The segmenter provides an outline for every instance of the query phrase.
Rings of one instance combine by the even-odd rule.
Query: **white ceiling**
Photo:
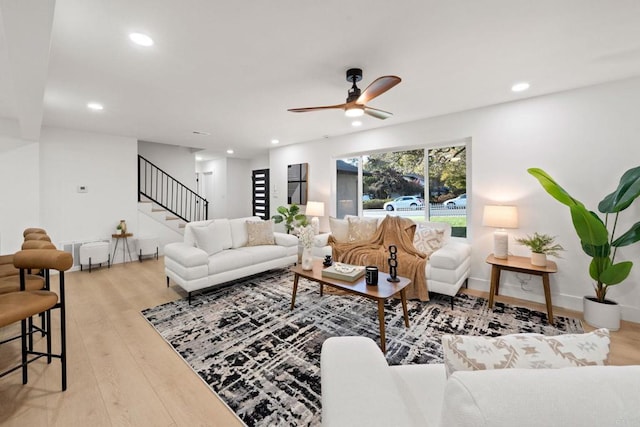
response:
[[[234,148],[236,157],[249,158],[268,150],[274,137],[287,144],[333,136],[640,75],[640,0],[403,0],[262,0],[0,0],[2,23],[0,38],[0,118],[14,120],[22,138],[37,139],[42,125],[137,137],[142,140],[200,148],[212,156],[224,155],[226,148]],[[363,68],[362,90],[378,76],[392,74],[402,77],[402,83],[368,104],[395,114],[385,121],[366,116],[357,131],[340,110],[290,114],[288,108],[344,103],[349,85],[344,78],[347,67]],[[152,36],[156,44],[149,49],[131,44],[127,36],[134,30]],[[513,82],[530,81],[531,90],[516,95],[509,90]],[[88,101],[102,102],[106,108],[99,113],[86,110]],[[210,132],[209,136],[193,135],[193,131]]]

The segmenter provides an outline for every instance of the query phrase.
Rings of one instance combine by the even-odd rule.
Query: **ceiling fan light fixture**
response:
[[[345,110],[345,116],[350,117],[360,117],[364,115],[364,109],[361,107],[352,107]]]

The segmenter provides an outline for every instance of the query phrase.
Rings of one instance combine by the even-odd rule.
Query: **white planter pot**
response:
[[[621,314],[619,305],[612,301],[606,299],[607,303],[596,302],[595,297],[584,297],[583,299],[583,315],[586,322],[593,327],[602,328],[606,328],[612,331],[617,331],[620,327],[620,320]]]
[[[546,254],[532,252],[531,255],[531,264],[535,266],[544,267],[547,265],[547,259]]]

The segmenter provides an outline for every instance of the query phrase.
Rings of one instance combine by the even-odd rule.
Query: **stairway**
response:
[[[184,235],[184,230],[186,222],[142,195],[138,204],[138,210],[158,222],[164,225],[170,229]]]

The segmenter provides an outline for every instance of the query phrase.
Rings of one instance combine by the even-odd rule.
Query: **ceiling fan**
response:
[[[288,111],[295,112],[302,112],[315,111],[327,109],[341,109],[345,110],[345,115],[349,117],[357,117],[366,114],[379,119],[386,119],[392,116],[392,113],[385,111],[369,107],[365,104],[376,97],[384,93],[401,82],[401,78],[394,76],[384,76],[380,77],[374,81],[362,92],[356,85],[362,78],[362,70],[357,68],[353,68],[346,71],[346,80],[352,83],[352,87],[348,91],[348,96],[345,103],[335,105],[314,107],[289,109]]]

